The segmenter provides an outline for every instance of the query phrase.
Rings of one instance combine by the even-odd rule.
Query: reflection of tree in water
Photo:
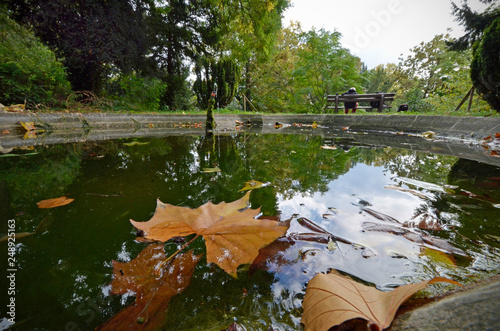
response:
[[[8,196],[10,201],[9,206],[2,207],[11,210],[6,214],[20,214],[19,219],[32,220],[31,214],[31,210],[36,207],[36,202],[45,199],[58,197],[68,193],[67,188],[79,174],[81,170],[80,147],[72,145],[60,145],[43,148],[41,147],[36,150],[36,155],[13,157],[2,159],[0,165],[0,178],[2,178],[2,187],[1,200]],[[19,226],[23,229],[31,230],[20,222]]]
[[[254,179],[262,181],[270,181],[275,188],[277,193],[281,194],[285,197],[290,197],[299,192],[305,194],[311,194],[315,192],[326,192],[328,189],[327,185],[334,179],[348,171],[351,165],[351,160],[358,152],[356,148],[346,152],[341,149],[333,150],[321,150],[322,137],[318,136],[294,135],[274,135],[272,136],[253,136],[248,139],[246,150],[250,172]]]
[[[500,247],[500,229],[498,217],[498,204],[500,204],[500,167],[498,167],[469,160],[459,159],[452,168],[448,176],[448,183],[452,185],[458,186],[454,194],[448,195],[448,211],[457,213],[459,215],[458,220],[462,225],[460,233],[472,240],[479,240],[483,241],[489,245]]]

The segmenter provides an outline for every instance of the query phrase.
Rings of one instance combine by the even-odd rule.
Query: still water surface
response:
[[[213,137],[172,137],[58,145],[11,151],[15,155],[0,157],[0,205],[1,236],[7,233],[7,221],[15,219],[16,231],[34,234],[16,240],[16,330],[84,330],[96,328],[135,300],[133,293],[111,296],[112,260],[126,262],[135,258],[148,244],[136,241],[136,233],[129,220],[148,221],[154,213],[157,199],[170,204],[195,208],[207,202],[235,201],[245,194],[239,191],[246,181],[255,180],[270,184],[251,193],[251,208],[261,208],[263,215],[291,221],[289,233],[297,240],[282,240],[270,254],[251,267],[241,266],[235,279],[216,266],[207,264],[205,257],[198,263],[189,288],[173,298],[165,315],[165,330],[222,330],[234,321],[248,329],[300,330],[301,304],[307,283],[316,273],[335,269],[348,274],[357,280],[384,290],[441,275],[467,284],[500,272],[500,168],[458,158],[394,148],[371,148],[337,143],[334,149],[321,149],[325,142],[322,137],[303,135],[234,135]],[[312,222],[333,235],[328,243],[296,235],[311,233],[306,222]],[[76,199],[71,204],[51,209],[37,209],[37,201],[63,196]],[[168,256],[181,246],[177,242],[166,242],[165,247]],[[204,244],[201,238],[191,244],[197,253],[204,253]],[[7,241],[0,243],[0,259],[7,261]],[[429,294],[449,289],[448,285],[436,285]],[[8,288],[7,276],[1,276],[0,289]],[[7,326],[5,310],[1,309],[2,327]],[[206,173],[203,169],[216,167],[221,171]],[[2,293],[2,307],[6,307],[8,297]]]

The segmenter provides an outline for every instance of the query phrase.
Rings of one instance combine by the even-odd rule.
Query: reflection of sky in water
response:
[[[396,191],[383,188],[384,186],[394,184],[391,177],[384,168],[378,167],[373,167],[361,164],[352,168],[349,172],[328,184],[329,191],[324,193],[316,193],[311,196],[303,196],[299,194],[288,200],[284,200],[281,196],[279,199],[279,208],[283,213],[284,218],[287,218],[293,214],[300,214],[300,216],[315,220],[317,222],[322,219],[322,214],[329,213],[328,208],[333,207],[339,211],[335,218],[341,221],[347,220],[355,214],[359,212],[359,207],[352,205],[358,203],[360,198],[370,203],[372,208],[378,211],[391,216],[401,221],[404,221],[412,217],[414,208],[418,207],[423,202],[411,195]],[[321,220],[322,226],[328,229],[329,225],[329,221]]]
[[[421,255],[422,247],[400,236],[385,232],[363,231],[363,222],[384,223],[360,209],[366,207],[394,218],[402,223],[411,219],[414,215],[416,209],[426,204],[425,200],[410,193],[384,188],[388,185],[395,185],[392,174],[385,168],[358,164],[342,176],[328,184],[329,191],[322,193],[318,192],[311,195],[305,195],[298,193],[290,199],[285,199],[280,195],[278,202],[284,220],[294,215],[311,220],[336,236],[343,238],[357,245],[350,245],[338,242],[334,250],[329,251],[327,245],[314,242],[301,242],[292,246],[282,254],[290,262],[285,265],[278,262],[270,266],[270,270],[275,271],[276,282],[273,287],[274,294],[280,300],[290,300],[291,305],[295,295],[304,291],[305,285],[316,273],[334,269],[340,270],[373,284],[382,289],[388,289],[399,285],[431,278],[435,275]],[[289,232],[311,232],[293,221]],[[287,288],[289,298],[283,298],[283,292]],[[329,218],[324,218],[324,214],[329,214]]]

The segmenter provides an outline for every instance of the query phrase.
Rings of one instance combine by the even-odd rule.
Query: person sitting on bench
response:
[[[357,102],[346,102],[344,103],[345,109],[345,114],[347,114],[349,113],[349,109],[352,109],[352,113],[355,113],[357,108],[358,104]],[[357,94],[356,89],[353,87],[351,87],[345,94],[345,95],[352,94]]]

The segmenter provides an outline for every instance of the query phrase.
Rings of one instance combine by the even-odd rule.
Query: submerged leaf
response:
[[[62,197],[44,200],[37,202],[38,208],[44,209],[57,207],[66,205],[74,201],[74,199],[65,197],[66,196],[62,196]]]
[[[37,232],[25,232],[17,233],[17,231],[14,235],[14,238],[17,240],[26,237],[30,236],[36,233]],[[0,238],[0,242],[6,241],[10,238],[12,238],[8,235],[7,235]]]
[[[256,189],[261,189],[259,188],[265,187],[269,185],[269,183],[264,183],[259,181],[253,180],[245,182],[245,186],[241,189],[238,191],[244,191]]]
[[[440,250],[449,254],[455,254],[463,256],[469,256],[462,250],[452,245],[444,239],[433,237],[424,233],[413,230],[400,226],[396,226],[388,224],[384,224],[369,222],[363,222],[363,229],[366,231],[373,231],[389,233],[395,235],[400,235],[410,241],[418,244],[424,247],[429,247],[435,249]]]
[[[423,254],[430,258],[432,261],[443,264],[448,266],[455,267],[457,266],[453,255],[448,254],[439,250],[437,250],[427,247],[426,246],[423,250]]]
[[[154,216],[147,222],[136,222],[131,220],[132,225],[143,232],[145,238],[160,241],[166,241],[174,237],[196,234],[204,237],[207,250],[207,262],[217,264],[228,273],[234,276],[239,265],[251,263],[258,254],[259,249],[267,245],[285,233],[288,229],[289,223],[254,218],[260,213],[260,209],[248,209],[250,190],[243,198],[230,203],[222,202],[216,205],[209,202],[195,209],[175,206],[158,201],[157,207]]]
[[[386,189],[391,189],[409,193],[418,197],[425,200],[432,200],[433,197],[429,196],[426,195],[416,190],[406,189],[396,186],[391,185],[387,185],[383,187]]]
[[[169,302],[172,297],[182,292],[189,284],[195,267],[201,256],[193,255],[192,251],[178,256],[162,270],[156,270],[163,268],[166,257],[162,244],[151,244],[146,247],[136,258],[128,263],[113,261],[113,280],[111,284],[111,294],[118,295],[132,292],[136,293],[136,301],[131,305],[117,314],[95,330],[152,330],[160,328],[164,323],[164,312],[168,307]]]
[[[301,321],[305,326],[305,330],[325,331],[348,320],[359,318],[367,320],[370,325],[376,326],[381,330],[390,326],[399,306],[418,291],[435,282],[447,282],[461,286],[458,282],[442,277],[436,277],[430,280],[418,283],[401,286],[394,290],[387,292],[380,291],[372,287],[365,286],[350,279],[336,274],[319,274],[309,281],[303,303],[304,312]]]
[[[123,145],[131,147],[129,146],[138,146],[145,145],[149,144],[149,142],[145,142],[133,141],[134,142],[124,143],[123,144]]]
[[[204,168],[201,170],[205,173],[212,173],[219,172],[222,170],[218,167],[215,167],[211,168]]]

